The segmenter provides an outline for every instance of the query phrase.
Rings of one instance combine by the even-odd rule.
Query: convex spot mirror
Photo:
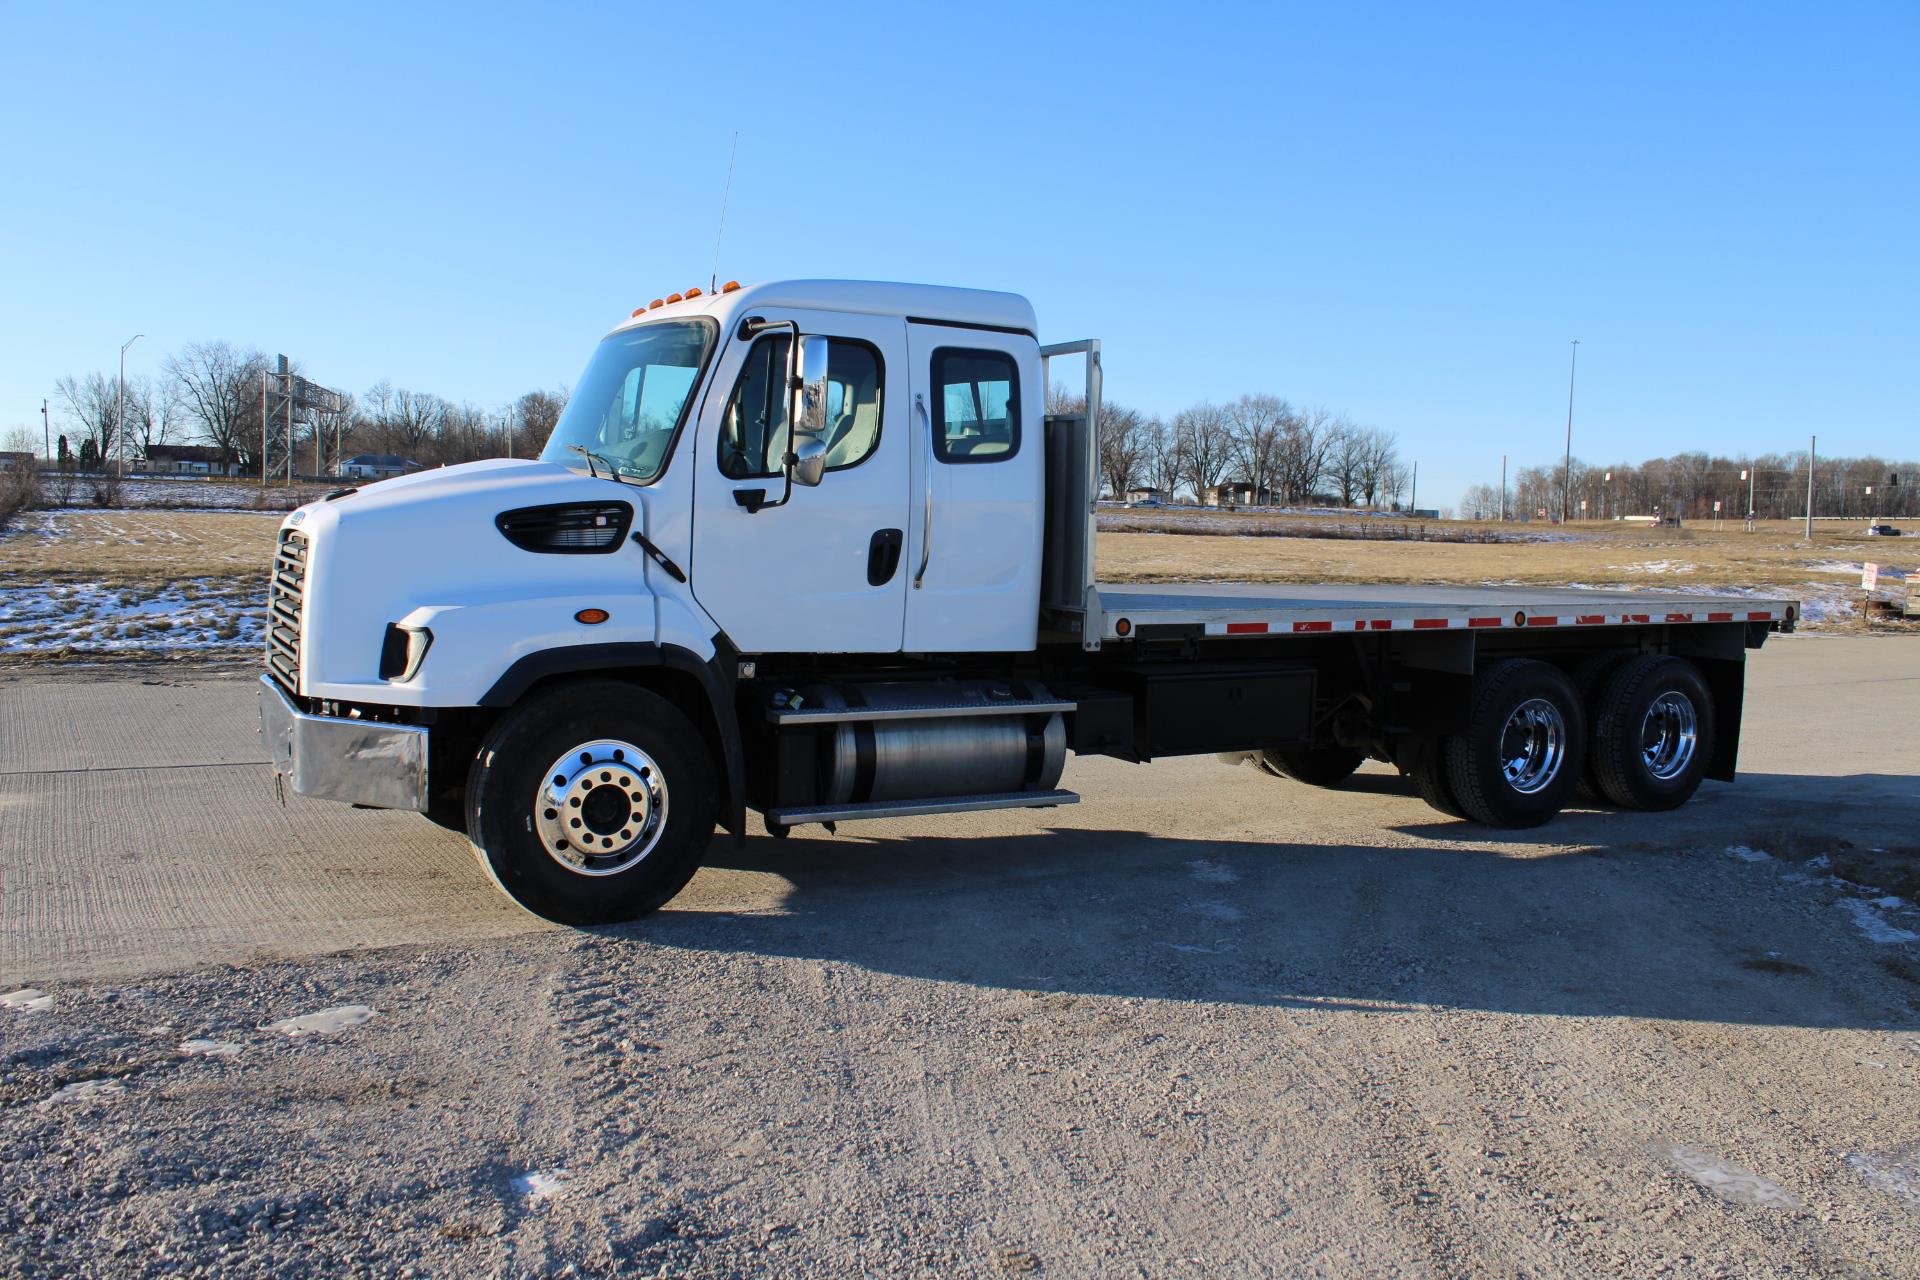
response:
[[[795,444],[791,472],[793,482],[809,487],[819,486],[824,475],[827,449],[822,437],[827,426],[830,339],[822,335],[801,335],[792,383],[793,397],[790,416]]]

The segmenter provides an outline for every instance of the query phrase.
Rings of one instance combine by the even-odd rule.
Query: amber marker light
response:
[[[579,611],[574,615],[576,621],[585,624],[594,625],[606,622],[610,616],[607,610],[596,608],[587,608]]]

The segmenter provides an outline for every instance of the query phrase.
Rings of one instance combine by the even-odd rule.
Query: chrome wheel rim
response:
[[[1503,729],[1501,741],[1502,773],[1508,785],[1521,794],[1535,794],[1550,785],[1559,774],[1566,750],[1567,732],[1562,711],[1552,702],[1543,698],[1532,698],[1518,705],[1510,714]]]
[[[658,844],[666,824],[668,805],[667,783],[656,761],[629,742],[607,739],[579,744],[550,765],[534,800],[531,817],[534,830],[552,860],[571,872],[586,876],[607,876],[628,870],[646,858]]]
[[[1667,691],[1654,700],[1644,717],[1641,732],[1642,753],[1646,768],[1655,779],[1666,781],[1684,774],[1693,760],[1698,746],[1698,722],[1696,710],[1690,699],[1680,691]]]

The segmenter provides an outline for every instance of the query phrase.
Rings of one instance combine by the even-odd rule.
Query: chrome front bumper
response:
[[[423,728],[307,714],[293,705],[271,677],[262,676],[259,695],[260,733],[269,753],[271,766],[298,794],[371,807],[423,811],[427,808],[428,760],[428,731]]]

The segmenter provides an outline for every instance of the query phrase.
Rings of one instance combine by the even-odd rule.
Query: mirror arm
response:
[[[793,488],[792,474],[796,459],[791,449],[792,424],[789,420],[789,451],[782,457],[783,495],[775,501],[765,501],[765,489],[735,490],[735,501],[750,514],[783,506],[791,500]],[[739,336],[744,341],[750,341],[768,330],[786,328],[790,334],[786,381],[790,389],[796,378],[800,333],[797,320],[769,320],[759,317],[749,317],[740,325]]]

